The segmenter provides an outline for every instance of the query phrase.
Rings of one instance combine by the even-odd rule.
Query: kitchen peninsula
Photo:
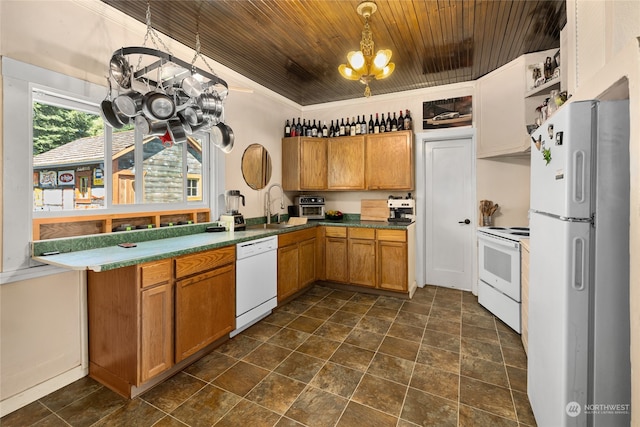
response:
[[[87,295],[89,343],[89,375],[125,397],[135,397],[199,359],[227,340],[236,327],[236,244],[275,235],[279,236],[278,263],[278,303],[283,303],[303,292],[317,280],[332,280],[342,285],[368,288],[377,293],[412,296],[416,288],[414,259],[415,243],[415,225],[360,220],[356,217],[346,221],[316,221],[301,225],[275,224],[281,227],[269,228],[261,222],[242,231],[205,232],[211,224],[196,224],[164,229],[144,230],[33,242],[34,260],[70,269],[87,270]],[[290,279],[299,277],[298,271],[306,271],[304,282]],[[336,253],[340,255],[341,269],[336,268]]]

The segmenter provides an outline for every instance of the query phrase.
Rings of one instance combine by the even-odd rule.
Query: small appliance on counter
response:
[[[415,221],[415,200],[411,198],[411,193],[405,198],[390,196],[387,201],[387,205],[389,208],[389,215],[388,222],[397,223],[410,223]]]
[[[239,211],[240,199],[243,207],[245,204],[245,197],[241,194],[239,190],[228,190],[225,194],[226,213],[220,216],[220,221],[225,223],[229,222],[233,223],[233,229],[238,231],[247,229],[243,215]]]
[[[294,197],[294,207],[293,211],[297,211],[297,216],[312,219],[325,219],[325,200],[323,196],[303,195]]]

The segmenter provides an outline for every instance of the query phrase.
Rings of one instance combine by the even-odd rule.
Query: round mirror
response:
[[[247,147],[243,154],[241,166],[244,179],[248,186],[255,190],[263,189],[268,183],[270,181],[272,170],[271,158],[267,150],[261,144],[252,144]]]

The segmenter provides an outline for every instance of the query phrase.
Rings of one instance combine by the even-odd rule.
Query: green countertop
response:
[[[223,232],[205,232],[206,227],[213,224],[198,224],[175,227],[168,229],[138,230],[125,232],[39,241],[32,243],[32,254],[34,260],[44,263],[74,270],[84,270],[103,271],[197,252],[232,245],[247,241],[322,225],[371,228],[406,229],[409,224],[391,224],[384,222],[349,220],[342,221],[311,221],[307,224],[279,229],[249,228],[245,231]],[[120,243],[135,243],[136,247],[126,248],[116,246]],[[51,255],[43,255],[47,253],[55,253]]]

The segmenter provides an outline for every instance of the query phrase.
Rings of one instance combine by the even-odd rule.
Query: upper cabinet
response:
[[[378,134],[369,134],[350,137],[326,138],[293,137],[282,139],[282,166],[283,188],[288,191],[321,190],[412,190],[414,185],[413,136],[412,131],[400,131]]]
[[[544,74],[544,65],[548,57],[555,63],[558,48],[521,56],[478,80],[476,101],[478,138],[477,157],[480,158],[524,154],[530,151],[531,141],[526,126],[534,124],[537,116],[536,110],[550,95],[551,90],[560,89],[560,77],[553,78],[545,83]],[[535,68],[541,67],[542,79],[535,85]]]
[[[365,136],[361,136],[330,138],[327,140],[328,156],[328,189],[335,190],[363,190],[366,188],[365,179]]]
[[[282,170],[283,188],[286,190],[324,190],[327,186],[327,147],[326,140],[321,138],[301,137],[294,137],[282,139]]]
[[[411,130],[387,133],[368,135],[366,142],[366,174],[367,188],[371,190],[412,190],[414,185],[413,139]]]

